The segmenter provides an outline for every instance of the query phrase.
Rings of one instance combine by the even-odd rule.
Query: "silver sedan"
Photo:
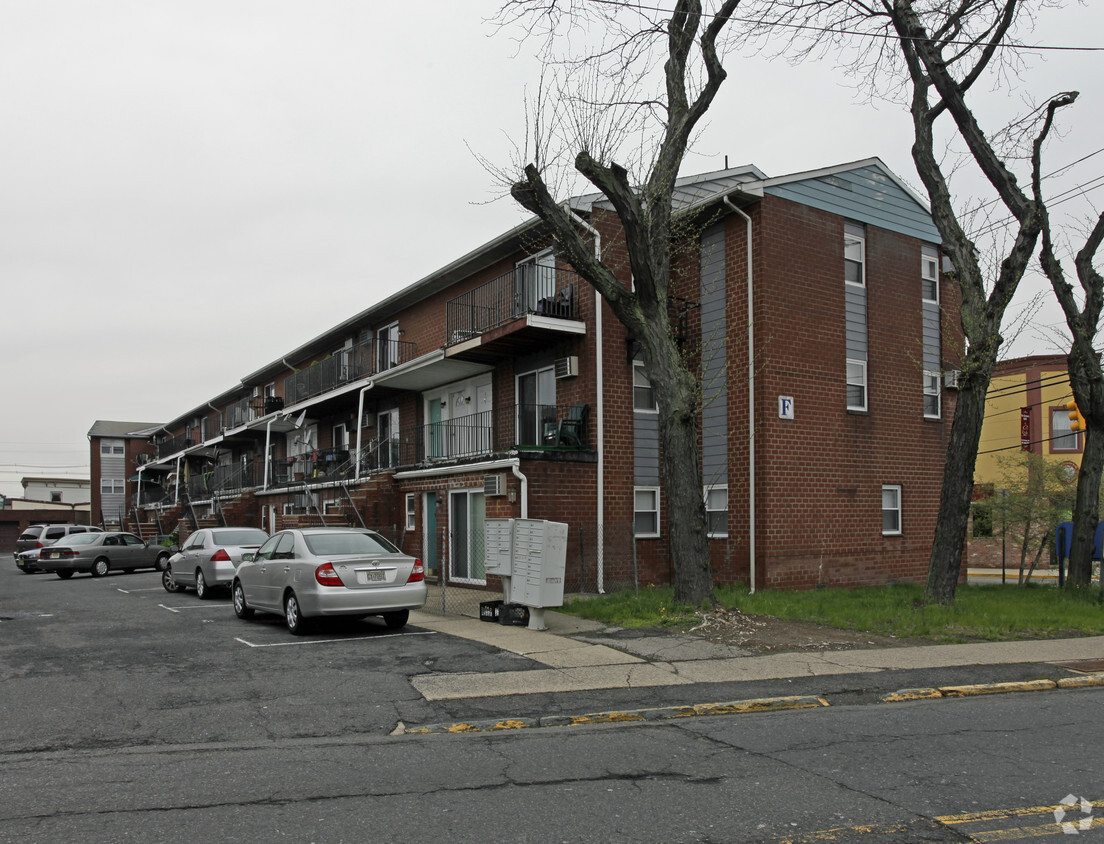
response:
[[[375,531],[343,528],[307,528],[281,531],[270,538],[255,555],[248,555],[238,568],[232,584],[233,607],[237,616],[245,620],[259,610],[283,615],[290,633],[300,635],[306,632],[312,619],[337,616],[356,617],[380,615],[389,629],[398,629],[406,624],[410,610],[424,607],[427,597],[422,561],[402,553]]]
[[[195,588],[199,599],[211,598],[214,588],[229,586],[244,553],[256,551],[269,537],[268,533],[260,529],[245,527],[217,527],[201,529],[191,534],[180,547],[180,551],[169,559],[168,565],[162,573],[162,583],[167,592],[178,592],[188,588]]]
[[[123,532],[106,532],[102,533],[83,533],[70,535],[56,544],[42,549],[36,567],[47,572],[55,572],[61,579],[68,579],[77,571],[90,572],[93,577],[102,577],[112,570],[132,571],[138,568],[162,568],[170,555],[169,550],[163,546],[144,541],[134,534]]]

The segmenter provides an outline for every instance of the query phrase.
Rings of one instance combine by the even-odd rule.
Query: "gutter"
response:
[[[604,532],[604,379],[602,300],[600,292],[594,288],[595,304],[596,366],[595,433],[597,457],[597,491],[596,498],[598,543],[603,542]],[[597,229],[578,215],[565,203],[564,210],[582,227],[591,233],[595,240],[595,259],[601,262],[601,236]],[[604,595],[604,556],[599,547],[597,558],[597,592]]]
[[[748,383],[748,469],[749,509],[749,592],[754,595],[756,588],[756,511],[755,506],[756,488],[755,437],[755,405],[754,396],[755,380],[754,355],[753,290],[753,270],[752,219],[725,195],[722,202],[745,220],[747,244],[747,266],[746,270],[747,288]]]
[[[511,468],[512,472],[521,482],[521,508],[522,518],[528,518],[528,478],[520,472],[520,458],[515,456],[509,458],[466,464],[461,464],[397,472],[393,476],[395,480],[401,480],[425,478],[478,472],[493,471],[499,469]]]

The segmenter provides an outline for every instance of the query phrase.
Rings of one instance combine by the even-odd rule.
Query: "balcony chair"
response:
[[[586,444],[585,439],[586,425],[589,414],[589,404],[581,403],[572,406],[567,417],[560,420],[558,424],[555,444],[559,446],[565,446],[577,448],[583,448]]]

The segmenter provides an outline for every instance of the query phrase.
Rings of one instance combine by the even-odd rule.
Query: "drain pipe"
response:
[[[262,491],[267,491],[269,480],[269,474],[271,462],[270,454],[271,432],[271,425],[276,419],[275,414],[266,424],[266,431],[264,457],[264,473],[263,478]]]
[[[749,593],[754,594],[756,590],[756,507],[755,502],[756,486],[754,390],[755,386],[753,312],[753,272],[752,219],[726,196],[723,199],[724,204],[744,219],[746,224],[747,260],[746,276],[747,280],[747,326],[748,348],[748,419],[749,525]]]
[[[605,594],[604,585],[604,561],[602,549],[604,545],[604,405],[603,397],[604,377],[602,304],[604,300],[596,287],[594,291],[595,307],[596,356],[596,393],[595,406],[597,465],[597,535],[596,539],[597,559],[597,594]],[[564,210],[582,227],[593,235],[595,244],[595,259],[601,262],[601,235],[595,227],[584,220],[565,203]]]
[[[528,519],[528,479],[520,470],[520,458],[513,458],[511,464],[512,474],[521,481],[521,519]]]
[[[180,499],[181,471],[181,462],[184,456],[180,455],[176,461],[176,482],[174,506],[179,503]]]
[[[365,393],[374,387],[374,381],[369,380],[365,386],[359,391],[357,425],[356,454],[356,464],[354,478],[355,481],[359,481],[360,477],[361,454],[364,406],[364,401]]]

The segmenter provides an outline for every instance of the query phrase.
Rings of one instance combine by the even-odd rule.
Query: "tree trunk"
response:
[[[974,469],[984,413],[985,397],[993,365],[993,361],[971,361],[968,353],[965,371],[967,375],[960,388],[946,456],[938,519],[932,546],[925,600],[943,604],[952,603],[960,576],[972,497]]]
[[[1073,518],[1074,532],[1072,541],[1066,585],[1071,588],[1082,588],[1091,585],[1092,561],[1096,528],[1099,516],[1099,502],[1102,468],[1104,463],[1104,432],[1091,425],[1085,433],[1085,445],[1079,472]]]

